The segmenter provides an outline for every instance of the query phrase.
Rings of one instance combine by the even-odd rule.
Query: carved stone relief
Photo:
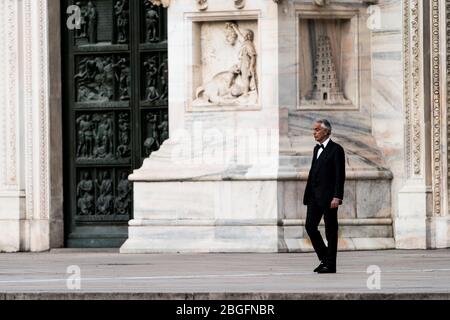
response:
[[[310,93],[306,97],[302,104],[315,104],[336,105],[351,104],[351,102],[345,98],[340,86],[339,81],[337,77],[333,54],[331,47],[330,38],[327,36],[319,36],[316,51],[316,55],[314,63],[313,87]]]
[[[202,44],[202,66],[206,69],[215,69],[232,61],[228,68],[203,78],[203,82],[200,86],[196,88],[193,106],[221,105],[236,106],[256,105],[258,102],[258,83],[257,60],[258,54],[255,42],[254,23],[250,29],[249,26],[241,27],[236,23],[229,22],[218,27],[204,23],[205,36],[206,40]],[[236,47],[239,42],[239,47],[228,52],[234,52],[234,57],[225,57],[226,50],[213,47],[219,42],[218,33],[223,35],[222,42],[231,47]],[[218,56],[214,61],[208,61],[209,51]],[[219,50],[225,52],[220,54]],[[205,75],[205,69],[202,74]]]
[[[206,10],[208,7],[208,0],[196,0],[198,9],[202,11]]]
[[[245,0],[234,0],[234,4],[237,9],[243,9],[245,6]]]
[[[329,1],[330,0],[313,0],[315,5],[318,6],[322,7],[323,6],[327,5]]]
[[[359,108],[359,90],[360,85],[359,60],[360,47],[358,43],[358,36],[357,17],[329,19],[317,18],[303,18],[299,16],[298,57],[298,72],[299,96],[298,105],[299,109],[318,110],[323,109],[346,110],[354,110]]]

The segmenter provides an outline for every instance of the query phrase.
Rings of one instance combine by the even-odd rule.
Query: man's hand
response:
[[[341,200],[337,198],[333,198],[333,199],[330,206],[331,209],[334,209],[338,208],[341,202]]]

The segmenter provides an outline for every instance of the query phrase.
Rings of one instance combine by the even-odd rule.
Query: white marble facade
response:
[[[340,210],[340,250],[450,248],[448,160],[447,90],[448,86],[447,44],[450,32],[447,28],[450,1],[390,0],[368,1],[358,0],[336,0],[320,7],[312,0],[207,0],[164,0],[159,2],[168,7],[169,53],[169,105],[170,139],[129,177],[134,183],[134,218],[129,224],[129,238],[120,250],[124,253],[175,252],[288,252],[311,251],[311,246],[304,229],[306,209],[301,202],[314,144],[309,128],[315,118],[329,117],[334,127],[334,139],[345,147],[347,158],[347,179],[344,203]],[[0,251],[40,251],[63,246],[61,114],[59,52],[60,10],[57,0],[1,0],[0,34],[5,41],[0,42],[0,72],[5,76],[0,79],[0,163]],[[349,104],[303,103],[315,82],[312,62],[316,58],[319,36],[329,37],[337,85]],[[253,36],[246,38],[250,29]]]

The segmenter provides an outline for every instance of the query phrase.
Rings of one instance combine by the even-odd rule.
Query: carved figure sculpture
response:
[[[120,215],[124,215],[128,214],[131,206],[131,193],[132,189],[129,181],[128,180],[128,176],[126,172],[122,172],[121,175],[119,183],[118,181],[117,192],[117,196],[115,202],[115,208],[116,212]]]
[[[169,138],[169,130],[168,115],[164,113],[163,120],[159,126],[158,127],[159,133],[160,131],[159,137],[160,135],[160,142],[161,144],[166,140]]]
[[[146,97],[147,101],[153,102],[158,100],[160,97],[160,96],[157,90],[154,86],[148,86],[146,90]]]
[[[90,215],[94,214],[94,195],[93,197],[94,189],[94,185],[89,173],[90,172],[83,172],[81,181],[77,184],[77,198],[78,196],[77,204],[78,210],[79,208],[78,215]]]
[[[149,42],[154,42],[159,41],[159,39],[157,35],[157,29],[159,25],[159,21],[160,17],[154,6],[150,6],[146,11],[146,41]]]
[[[82,6],[80,1],[76,2],[76,7],[77,5],[79,9],[80,7],[80,27],[77,31],[76,33],[76,37],[77,39],[86,38],[87,36],[87,8],[86,6]]]
[[[199,10],[203,11],[207,9],[208,7],[208,0],[197,0],[197,6]]]
[[[77,153],[77,157],[82,158],[92,158],[94,151],[94,125],[90,115],[81,115],[76,121],[78,128],[78,140]]]
[[[253,90],[258,90],[257,72],[256,68],[257,64],[257,54],[255,46],[253,42],[254,40],[254,32],[248,29],[241,32],[236,24],[230,24],[230,27],[233,28],[242,44],[239,54],[240,67],[242,80],[243,84],[244,95],[248,95],[249,92]]]
[[[158,70],[155,56],[152,56],[148,58],[146,62],[144,62],[144,68],[146,69],[146,73],[147,85],[156,87],[157,83]]]
[[[104,215],[108,215],[113,213],[113,184],[108,171],[104,171],[101,179],[101,183],[97,182],[97,186],[100,194],[97,200],[97,210],[98,214]]]
[[[162,89],[160,97],[160,101],[167,101],[168,97],[168,61],[167,56],[163,61],[159,67],[158,72],[160,76],[160,80],[161,88]]]
[[[204,85],[197,89],[196,98],[211,103],[217,104],[221,104],[227,98],[225,97],[232,98],[233,94],[233,88],[235,84],[237,78],[240,74],[240,70],[238,66],[234,65],[229,71],[225,71],[218,74],[214,76],[212,80]],[[236,90],[234,93],[238,92]]]
[[[129,117],[127,113],[120,113],[119,116],[118,126],[119,128],[119,137],[118,142],[119,145],[117,149],[117,156],[120,158],[126,158],[130,157],[131,152],[130,147],[130,132]]]
[[[128,0],[118,0],[116,3],[115,7],[115,11],[117,31],[117,42],[120,43],[127,43],[128,41],[129,25],[129,7]]]
[[[116,81],[118,81],[119,85],[119,92],[120,96],[119,100],[123,101],[128,100],[130,100],[129,90],[130,86],[130,72],[129,61],[125,58],[121,58],[117,63],[113,65],[116,71],[115,73]]]
[[[88,38],[88,42],[91,44],[96,44],[97,42],[97,38],[98,18],[98,14],[96,6],[93,1],[89,1],[87,5],[87,20]]]
[[[146,156],[148,156],[154,151],[158,150],[160,147],[158,136],[157,127],[157,116],[154,114],[148,114],[147,117],[147,137],[145,141],[144,142],[144,149]]]

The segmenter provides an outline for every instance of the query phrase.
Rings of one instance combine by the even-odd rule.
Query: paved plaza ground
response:
[[[44,253],[0,254],[0,299],[207,299],[390,299],[395,298],[434,299],[450,299],[450,250],[412,251],[393,250],[389,251],[338,252],[338,273],[321,275],[311,272],[318,263],[313,253],[277,254],[157,254],[139,255],[119,254],[117,250],[78,250],[62,249]],[[380,288],[376,290],[377,279],[373,273],[368,273],[369,266],[377,266],[371,270],[380,270]],[[76,271],[80,271],[80,283],[76,277]]]

